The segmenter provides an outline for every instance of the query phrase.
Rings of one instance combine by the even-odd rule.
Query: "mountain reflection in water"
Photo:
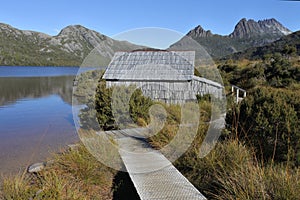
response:
[[[54,152],[65,146],[66,144],[78,141],[78,137],[74,125],[72,113],[72,90],[75,74],[71,76],[31,77],[0,77],[0,168],[0,173],[12,172],[16,172],[20,170],[24,170],[24,167],[30,163],[43,161],[50,156],[49,152]]]

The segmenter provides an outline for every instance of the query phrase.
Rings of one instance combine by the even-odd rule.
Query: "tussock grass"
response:
[[[295,200],[300,199],[300,168],[289,168],[288,166],[281,164],[271,164],[263,166],[256,160],[254,151],[248,149],[247,147],[236,140],[227,140],[217,144],[216,148],[211,151],[205,158],[199,158],[199,150],[196,144],[183,156],[178,160],[175,163],[176,168],[180,170],[208,199],[217,199],[221,200],[226,199],[268,199],[291,199]]]
[[[216,173],[216,179],[220,184],[220,188],[217,194],[213,194],[216,199],[273,199],[300,199],[300,190],[299,169],[290,169],[283,166],[269,166],[263,167],[259,165],[255,164],[249,164],[246,166],[237,170],[232,171],[224,176],[225,172],[229,172],[223,169]]]
[[[186,177],[209,199],[239,199],[244,200],[251,199],[288,199],[295,200],[300,199],[300,168],[291,168],[289,165],[276,163],[264,164],[256,158],[255,149],[251,149],[236,138],[232,137],[227,137],[223,140],[218,142],[215,148],[204,158],[199,157],[200,153],[199,150],[208,128],[208,123],[211,112],[211,106],[209,102],[205,100],[200,102],[200,121],[197,134],[193,143],[185,154],[174,163],[177,169]],[[178,130],[178,123],[180,123],[180,107],[165,107],[169,115],[166,126],[160,132],[149,139],[150,144],[159,150],[170,142],[175,137]]]
[[[15,176],[13,176],[5,177],[1,185],[0,199],[13,200],[20,200],[29,199],[35,195],[38,190],[38,188],[30,185],[31,179],[30,177],[26,176],[23,175],[25,174],[19,174]]]
[[[92,199],[112,199],[112,191],[113,177],[115,176],[116,172],[97,161],[86,149],[81,143],[77,148],[71,150],[65,151],[61,154],[54,154],[54,161],[42,171],[36,174],[28,174],[18,175],[11,177],[5,177],[1,189],[0,199],[10,200],[39,199],[60,199],[64,200],[73,199],[83,200]]]

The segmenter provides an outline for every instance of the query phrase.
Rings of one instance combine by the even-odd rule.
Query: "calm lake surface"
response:
[[[72,93],[73,81],[79,68],[75,67],[4,67],[0,66],[0,173],[17,172],[24,169],[28,164],[43,161],[50,155],[50,152],[54,152],[64,147],[68,144],[79,140],[74,125],[72,113]]]

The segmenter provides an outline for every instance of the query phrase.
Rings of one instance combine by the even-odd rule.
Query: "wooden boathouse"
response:
[[[194,75],[195,51],[175,51],[153,50],[137,50],[130,52],[116,52],[112,60],[104,73],[103,77],[106,81],[107,87],[123,85],[127,85],[128,86],[133,84],[142,90],[143,94],[155,100],[163,101],[163,102],[171,104],[179,104],[196,99],[196,95],[212,94],[216,97],[221,97],[223,88],[223,86],[216,82],[200,77]]]

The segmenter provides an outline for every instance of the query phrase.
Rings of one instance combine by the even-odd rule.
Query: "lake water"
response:
[[[54,152],[64,147],[68,144],[79,140],[74,125],[72,113],[72,93],[73,81],[78,70],[78,67],[1,67],[0,68],[0,173],[15,172],[22,170],[29,164],[42,161],[49,157],[50,152]]]

